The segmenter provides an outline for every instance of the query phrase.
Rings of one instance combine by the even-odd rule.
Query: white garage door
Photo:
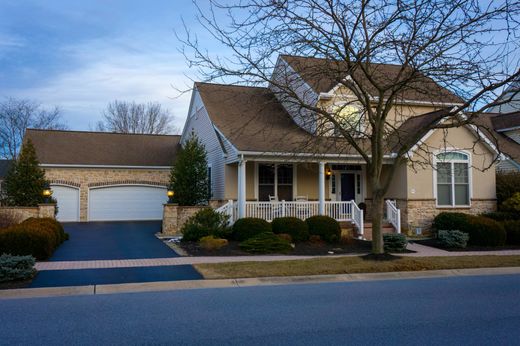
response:
[[[166,188],[153,186],[110,186],[112,187],[92,188],[89,192],[89,221],[106,221],[129,220],[158,220],[162,219],[163,209],[163,204],[167,202]]]
[[[51,186],[53,192],[53,196],[57,201],[58,210],[57,219],[60,221],[79,221],[79,189],[72,187],[57,185]]]

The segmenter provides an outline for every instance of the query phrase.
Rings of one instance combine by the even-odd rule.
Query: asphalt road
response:
[[[263,345],[372,344],[458,345],[489,344],[511,345],[520,343],[520,275],[506,275],[382,281],[217,289],[201,289],[155,293],[134,293],[128,294],[0,300],[0,341],[1,345],[97,344],[212,344]]]

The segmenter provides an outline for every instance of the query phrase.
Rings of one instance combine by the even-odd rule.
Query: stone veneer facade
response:
[[[180,230],[189,218],[195,214],[202,209],[209,208],[209,206],[180,206],[177,204],[165,204],[164,207],[163,214],[162,233],[165,235],[180,235]]]
[[[40,204],[36,207],[0,207],[0,216],[6,216],[13,220],[16,223],[20,223],[25,220],[29,218],[54,218],[56,205],[54,204]]]
[[[56,168],[44,167],[47,179],[53,184],[59,184],[79,188],[80,192],[80,221],[88,221],[88,196],[89,188],[102,186],[117,185],[140,184],[163,186],[168,186],[170,172],[169,168],[159,169],[152,169],[145,168],[141,169],[119,168]]]
[[[414,200],[410,199],[406,200],[401,199],[396,201],[401,213],[401,217],[402,227],[412,230],[419,226],[425,230],[430,229],[435,216],[442,212],[460,212],[475,215],[483,213],[495,211],[497,205],[495,199],[471,199],[471,207],[450,208],[448,207],[436,207],[436,199],[420,199]]]

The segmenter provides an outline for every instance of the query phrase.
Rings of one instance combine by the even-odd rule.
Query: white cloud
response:
[[[115,99],[141,102],[156,101],[171,110],[176,119],[175,125],[182,128],[187,111],[190,93],[181,94],[173,88],[186,89],[192,84],[184,74],[186,67],[183,57],[175,51],[173,44],[160,47],[151,42],[140,40],[111,39],[110,42],[103,40],[85,42],[79,45],[64,47],[63,52],[79,61],[78,67],[61,73],[49,79],[45,85],[16,91],[13,96],[36,99],[46,105],[58,105],[62,110],[62,114],[72,129],[90,129],[101,117],[101,112],[109,102]]]

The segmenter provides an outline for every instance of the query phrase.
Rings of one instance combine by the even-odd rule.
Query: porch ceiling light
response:
[[[332,173],[331,169],[327,167],[325,171],[325,173],[326,179],[330,179],[330,178],[332,174]]]
[[[168,199],[168,203],[170,204],[174,203],[173,199],[174,195],[175,194],[173,190],[169,189],[167,192]]]

